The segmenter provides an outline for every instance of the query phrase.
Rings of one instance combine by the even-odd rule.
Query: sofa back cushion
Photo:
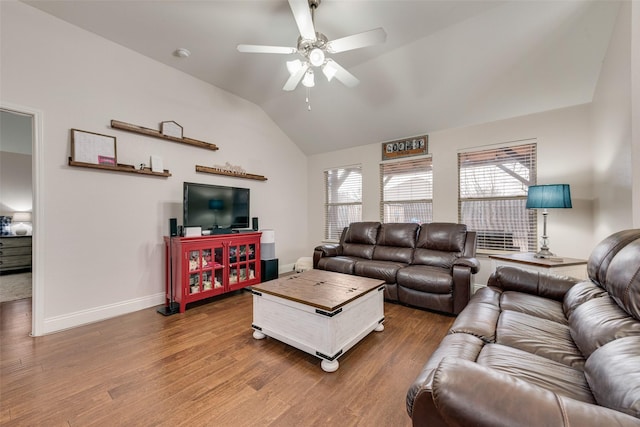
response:
[[[600,242],[592,251],[588,261],[587,269],[589,278],[598,285],[602,286],[606,280],[608,268],[612,260],[622,248],[626,247],[631,242],[640,238],[640,229],[630,229],[621,231],[611,235]]]
[[[373,259],[400,262],[408,264],[412,259],[417,237],[418,224],[408,223],[387,223],[381,225],[378,233],[376,245],[373,255]]]
[[[381,224],[378,222],[358,222],[350,224],[346,232],[343,236],[342,249],[342,255],[358,257],[368,259],[372,259],[374,249],[379,229]]]
[[[453,223],[431,223],[422,225],[419,232],[413,259],[412,264],[429,265],[447,268],[451,268],[455,260],[463,254],[467,235],[466,225]]]
[[[585,377],[598,404],[614,410],[623,412],[640,419],[640,337],[627,337],[615,340],[601,347],[592,354],[586,362],[584,368]]]
[[[605,282],[601,284],[603,287],[621,308],[637,320],[640,320],[640,236],[633,241],[628,243],[625,247],[620,249],[611,261],[607,270]]]
[[[592,281],[577,284],[566,293],[564,301],[564,311],[568,317],[572,339],[586,358],[600,348],[615,340],[630,336],[640,337],[640,234],[634,234],[632,229],[612,235],[599,244],[590,259],[591,267],[589,271]],[[596,290],[599,285],[603,292]]]

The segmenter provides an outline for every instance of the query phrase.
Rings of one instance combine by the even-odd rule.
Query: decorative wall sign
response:
[[[386,142],[382,143],[382,160],[388,160],[403,157],[422,155],[428,154],[428,135],[424,135],[395,141]]]
[[[76,129],[71,129],[71,152],[72,160],[76,162],[115,166],[117,165],[116,146],[116,137],[84,131]]]

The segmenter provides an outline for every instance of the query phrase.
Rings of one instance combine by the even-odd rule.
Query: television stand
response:
[[[180,313],[184,313],[187,304],[261,283],[260,242],[262,232],[252,232],[252,233],[224,234],[197,237],[164,237],[166,270],[165,268],[166,295],[165,312],[172,312],[175,308],[171,303],[171,283],[173,278],[173,302],[178,305]]]

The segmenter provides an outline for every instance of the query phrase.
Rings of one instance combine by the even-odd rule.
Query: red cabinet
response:
[[[260,283],[260,232],[253,232],[197,237],[165,237],[166,273],[166,301],[167,307],[172,300],[179,305],[179,309],[182,314],[185,310],[186,304]]]

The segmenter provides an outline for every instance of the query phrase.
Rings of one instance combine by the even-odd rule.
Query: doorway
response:
[[[10,245],[21,247],[30,244],[31,248],[31,293],[32,302],[31,319],[33,336],[42,335],[44,331],[42,319],[44,312],[41,295],[42,285],[41,251],[43,231],[41,227],[42,221],[39,192],[41,176],[39,170],[41,149],[42,113],[32,108],[10,105],[2,101],[0,105],[0,117],[2,128],[0,135],[0,148],[3,164],[0,206],[0,216],[20,219],[8,225]],[[25,248],[14,251],[20,256],[10,261],[17,263],[17,273],[29,269],[25,264]],[[2,271],[3,275],[11,271]]]

